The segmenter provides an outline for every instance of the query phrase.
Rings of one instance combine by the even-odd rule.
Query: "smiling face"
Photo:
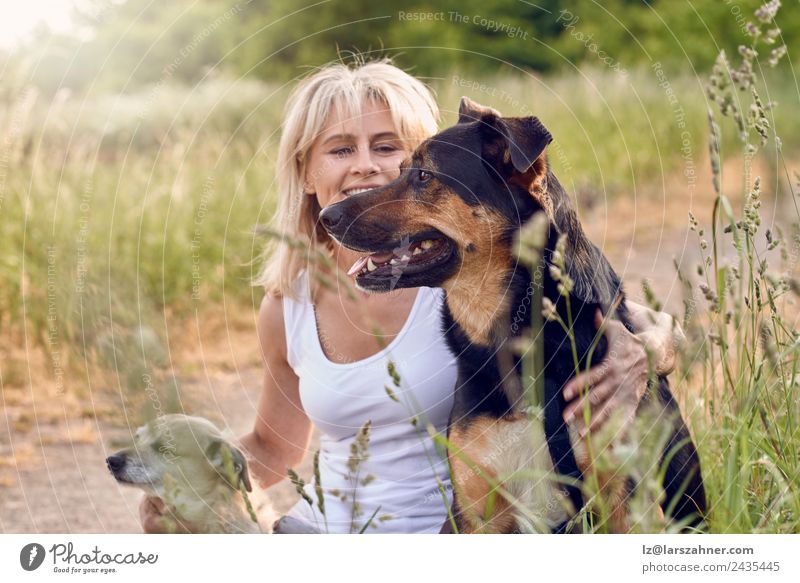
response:
[[[316,196],[321,208],[325,208],[353,194],[388,184],[398,176],[401,163],[410,153],[398,135],[390,112],[385,104],[372,98],[363,103],[360,115],[350,116],[333,108],[326,123],[309,152],[306,168],[304,189],[307,195]]]

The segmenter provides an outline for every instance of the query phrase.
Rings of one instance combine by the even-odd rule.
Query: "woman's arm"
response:
[[[570,422],[574,417],[581,435],[586,435],[582,412],[588,402],[590,413],[589,431],[594,431],[600,428],[614,411],[620,410],[625,424],[633,419],[639,403],[647,388],[650,370],[648,351],[652,357],[652,364],[657,375],[667,375],[674,369],[677,350],[684,338],[680,325],[668,314],[654,311],[628,300],[630,319],[636,333],[632,334],[618,321],[605,322],[605,334],[608,341],[608,350],[603,361],[572,379],[565,386],[563,393],[568,404],[564,411],[564,420]],[[597,328],[604,324],[602,314],[598,311],[595,321]],[[581,389],[588,386],[588,391],[580,398]]]
[[[239,445],[248,459],[249,471],[263,489],[287,477],[287,468],[297,466],[303,459],[311,437],[312,425],[302,408],[299,396],[299,380],[287,362],[282,303],[279,298],[265,297],[262,302],[259,314],[258,333],[265,369],[263,385],[253,430],[240,438]],[[170,513],[161,499],[146,495],[140,504],[140,519],[145,533],[169,533],[163,518]],[[192,532],[192,525],[179,523],[171,532]]]
[[[265,370],[263,386],[253,431],[240,438],[240,444],[249,460],[249,469],[264,489],[288,477],[287,468],[297,466],[304,458],[312,434],[312,425],[303,409],[299,394],[299,380],[288,363],[282,304],[281,298],[264,297],[260,308],[258,330]]]

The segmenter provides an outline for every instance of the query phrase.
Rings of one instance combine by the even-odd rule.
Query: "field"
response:
[[[136,530],[136,495],[120,494],[102,464],[104,453],[129,440],[132,428],[161,411],[199,411],[240,433],[252,423],[260,373],[254,318],[263,292],[250,285],[264,242],[254,228],[268,221],[275,205],[274,162],[287,86],[217,76],[190,88],[164,82],[127,95],[57,93],[52,99],[8,77],[0,97],[0,203],[4,250],[0,258],[0,390],[4,414],[0,419],[0,532]],[[798,210],[800,138],[791,133],[798,108],[797,86],[788,76],[769,74],[758,80],[759,95],[779,105],[747,120],[748,138],[741,141],[735,123],[706,98],[707,79],[653,68],[619,72],[589,68],[557,76],[470,79],[457,74],[430,80],[443,112],[442,128],[453,122],[460,95],[500,109],[505,115],[538,115],[556,137],[548,155],[562,183],[573,194],[585,227],[624,278],[630,297],[676,314],[689,338],[672,383],[699,446],[712,508],[711,532],[799,532],[800,520],[800,421],[797,314],[800,237]],[[74,479],[81,499],[69,501],[56,486]],[[746,117],[754,98],[742,91],[735,100]],[[281,491],[278,507],[285,509],[293,494],[288,486]],[[721,135],[712,137],[708,110],[712,110]]]

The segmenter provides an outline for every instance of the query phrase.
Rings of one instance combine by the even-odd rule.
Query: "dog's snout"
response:
[[[126,462],[126,456],[117,454],[110,456],[106,459],[107,466],[112,472],[116,472],[120,470],[125,466]]]
[[[328,230],[334,229],[341,222],[343,215],[341,208],[338,208],[338,205],[332,205],[322,210],[320,216],[320,220],[323,226]]]

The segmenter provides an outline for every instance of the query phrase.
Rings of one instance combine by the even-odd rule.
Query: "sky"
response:
[[[72,27],[70,16],[76,0],[0,0],[0,48],[13,48],[40,23],[44,23],[53,30],[61,32],[69,31]]]

